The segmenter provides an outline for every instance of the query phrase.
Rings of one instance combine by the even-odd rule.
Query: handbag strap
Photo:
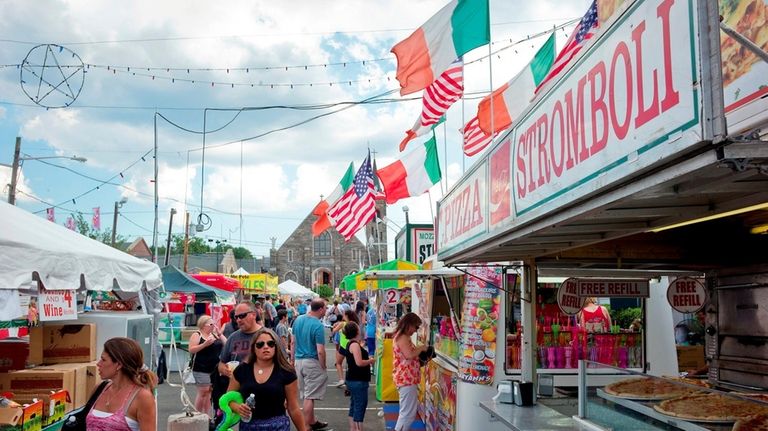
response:
[[[105,387],[111,382],[107,380],[103,380],[91,396],[83,408],[86,415],[90,412],[91,409],[105,388]]]

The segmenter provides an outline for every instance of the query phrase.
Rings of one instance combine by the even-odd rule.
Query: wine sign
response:
[[[672,281],[669,286],[667,292],[667,299],[672,308],[681,313],[694,313],[702,309],[707,301],[707,293],[706,288],[700,279],[689,277],[681,277]]]

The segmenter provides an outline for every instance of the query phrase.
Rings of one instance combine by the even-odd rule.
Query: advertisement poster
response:
[[[424,396],[423,409],[425,427],[427,431],[440,431],[453,430],[456,416],[456,379],[455,374],[441,367],[431,360],[426,367],[425,384],[426,390]]]
[[[755,54],[745,48],[734,39],[721,32],[721,53],[723,68],[723,89],[726,111],[733,110],[768,93],[768,86],[765,78],[768,74],[768,64],[759,59]],[[720,12],[725,24],[750,40],[764,50],[768,49],[768,0],[720,0]]]
[[[490,168],[489,191],[489,204],[490,218],[489,222],[491,229],[494,229],[500,224],[508,219],[511,214],[511,193],[510,189],[511,179],[510,149],[511,145],[510,140],[506,139],[503,143],[499,145],[489,157]]]
[[[40,305],[39,314],[40,321],[77,320],[77,304],[75,296],[75,291],[71,290],[47,290],[43,289],[39,295]]]
[[[496,346],[497,322],[499,317],[500,303],[501,269],[486,267],[472,267],[467,269],[470,275],[466,277],[465,296],[462,315],[461,351],[459,361],[459,377],[465,381],[478,384],[489,385],[493,384]]]

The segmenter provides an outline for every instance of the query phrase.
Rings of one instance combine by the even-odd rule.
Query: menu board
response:
[[[473,267],[467,269],[469,274],[466,278],[465,295],[462,314],[461,349],[459,361],[459,377],[465,381],[478,384],[489,385],[493,383],[497,333],[497,323],[500,312],[500,303],[501,269],[489,267]]]

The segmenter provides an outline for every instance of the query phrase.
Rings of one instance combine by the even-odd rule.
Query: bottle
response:
[[[251,421],[252,415],[252,411],[255,407],[255,396],[252,392],[245,401],[246,407],[247,405],[251,412],[247,418],[243,417],[241,417],[241,422],[247,423]]]

